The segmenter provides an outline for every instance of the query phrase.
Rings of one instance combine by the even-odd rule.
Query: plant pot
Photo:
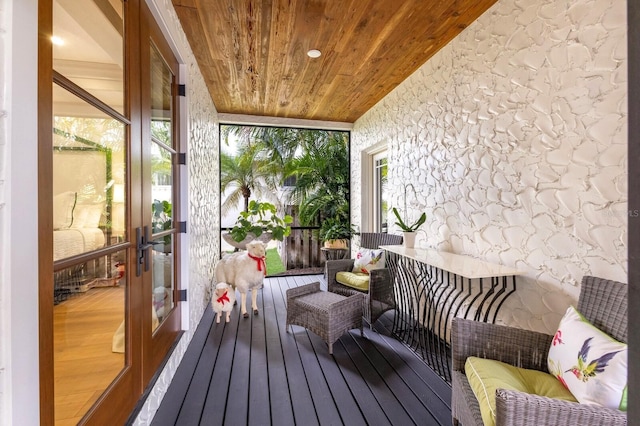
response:
[[[266,245],[272,238],[272,234],[269,232],[263,232],[260,236],[256,238],[254,234],[250,233],[246,236],[244,240],[238,242],[233,239],[231,234],[225,233],[222,235],[224,240],[230,245],[234,247],[242,250],[246,250],[246,245],[254,240],[262,241]]]
[[[414,248],[415,244],[416,232],[403,232],[403,246],[407,248]]]
[[[251,234],[247,235],[244,240],[238,242],[233,239],[232,235],[228,233],[224,233],[223,235],[223,239],[230,245],[235,248],[243,250],[246,250],[246,244],[250,242],[254,239],[255,239],[255,236]]]
[[[328,240],[324,242],[324,247],[327,248],[339,249],[342,248],[347,248],[348,240],[344,239],[341,239],[337,240]]]
[[[262,241],[265,245],[267,244],[273,239],[272,234],[271,232],[263,232],[260,236],[256,238],[254,237],[255,240]]]

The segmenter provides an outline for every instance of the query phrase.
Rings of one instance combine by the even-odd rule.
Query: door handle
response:
[[[136,228],[137,253],[136,276],[141,276],[142,272],[142,266],[144,263],[144,272],[149,271],[149,266],[150,262],[149,257],[149,253],[148,249],[152,248],[154,244],[149,240],[149,231],[148,226],[144,226],[144,233],[142,227]]]

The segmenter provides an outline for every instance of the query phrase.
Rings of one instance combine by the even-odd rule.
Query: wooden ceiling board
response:
[[[286,0],[172,0],[217,109],[221,113],[331,121],[352,123],[385,96],[490,7],[495,0]],[[323,53],[318,59],[310,59],[305,53],[314,47]]]
[[[210,36],[205,31],[199,18],[198,10],[194,8],[182,7],[176,7],[176,12],[186,34],[190,34],[192,39],[205,40]],[[197,59],[199,67],[211,66],[213,58],[211,56],[207,44],[199,42],[197,43],[190,42],[190,46]]]

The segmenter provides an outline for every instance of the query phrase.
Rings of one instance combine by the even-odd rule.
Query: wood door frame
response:
[[[53,220],[52,216],[53,136],[52,130],[54,73],[53,68],[53,52],[50,40],[53,33],[53,0],[39,0],[38,5],[39,38],[38,43],[38,188],[38,202],[41,207],[38,211],[38,225],[40,241],[38,252],[39,273],[39,339],[40,361],[39,365],[40,381],[40,424],[52,426],[55,422],[54,355],[53,328],[54,290],[53,269]],[[125,306],[129,316],[126,321],[129,330],[127,344],[131,349],[127,351],[124,367],[106,391],[86,414],[80,423],[113,424],[124,423],[135,406],[143,390],[142,372],[140,310],[135,301],[141,298],[140,286],[132,282],[133,275],[128,271]],[[123,0],[123,9],[125,33],[123,52],[125,67],[125,116],[129,120],[126,142],[131,148],[126,161],[130,164],[141,157],[133,148],[140,145],[140,117],[139,42],[140,3],[145,0]],[[141,206],[131,206],[132,197],[128,192],[129,209],[126,213],[126,222],[131,224],[131,211]],[[134,266],[136,259],[132,243],[128,248],[128,263]],[[127,182],[131,179],[131,167],[127,167]]]
[[[52,206],[53,192],[53,137],[51,121],[53,114],[53,54],[50,40],[53,33],[53,0],[40,0],[38,4],[38,25],[39,29],[38,46],[38,204],[50,208],[38,208],[39,243],[38,248],[38,257],[39,337],[40,415],[41,425],[52,425],[54,421],[54,392],[53,321],[53,223]]]

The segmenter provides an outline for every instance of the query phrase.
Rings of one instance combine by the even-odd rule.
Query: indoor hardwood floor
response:
[[[286,289],[318,280],[326,288],[322,275],[266,278],[264,287],[258,294],[259,315],[241,318],[237,308],[233,310],[231,322],[216,324],[211,307],[207,307],[201,321],[152,422],[154,426],[279,425],[451,425],[451,388],[409,349],[390,335],[393,312],[387,312],[375,325],[375,332],[365,328],[364,339],[356,329],[346,333],[334,345],[334,355],[329,355],[327,344],[317,335],[296,325],[291,333],[286,333]],[[135,411],[130,418],[131,424],[137,415]]]
[[[102,287],[89,289],[62,302],[54,307],[54,357],[55,379],[55,411],[56,425],[76,425],[81,418],[118,374],[124,365],[124,354],[112,352],[112,339],[114,334],[124,317],[124,287]]]

